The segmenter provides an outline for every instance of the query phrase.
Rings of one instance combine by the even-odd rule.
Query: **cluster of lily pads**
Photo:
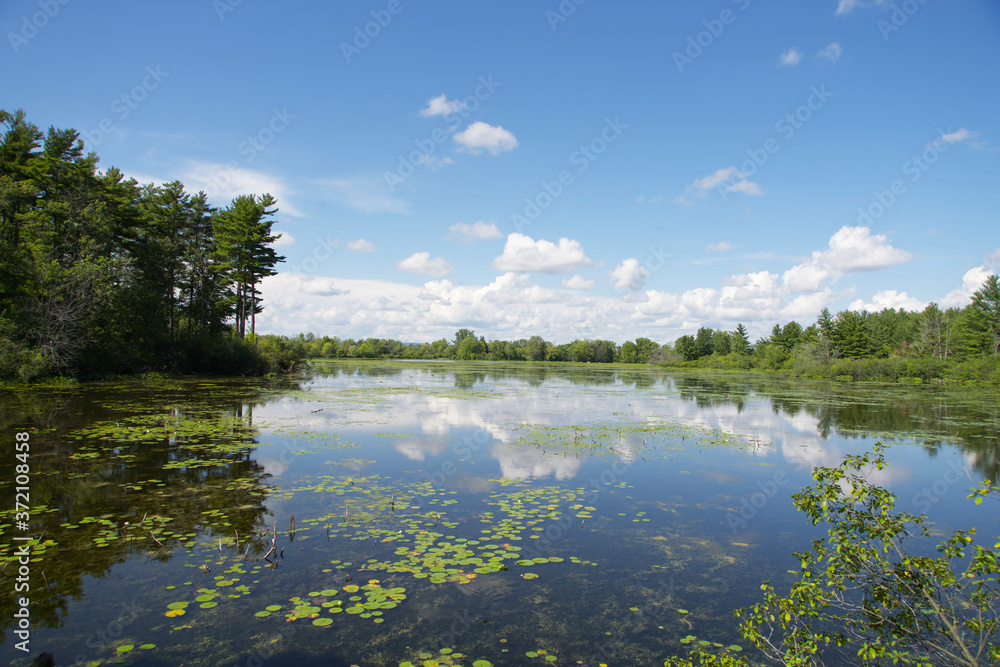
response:
[[[339,589],[333,588],[310,592],[305,598],[297,596],[290,598],[292,605],[289,609],[283,612],[286,621],[311,618],[313,626],[324,627],[331,625],[333,621],[332,617],[321,615],[324,610],[332,614],[344,613],[362,618],[371,618],[375,624],[384,622],[383,612],[396,608],[406,596],[404,587],[383,588],[379,580],[373,579],[364,585],[348,584]],[[255,617],[264,618],[283,610],[282,605],[269,605],[263,610],[256,612]],[[350,596],[346,599],[332,599],[343,591]]]
[[[456,662],[468,657],[461,652],[457,652],[450,648],[441,648],[437,654],[433,654],[428,652],[420,652],[417,656],[417,662],[406,660],[399,663],[399,667],[462,667],[466,663],[460,662]],[[493,667],[493,663],[485,659],[477,659],[470,663],[474,667]]]

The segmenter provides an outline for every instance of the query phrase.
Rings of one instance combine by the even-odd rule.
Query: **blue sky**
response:
[[[1000,270],[1000,114],[1000,4],[987,0],[907,0],[896,5],[876,0],[661,2],[608,3],[595,0],[476,2],[401,0],[277,5],[251,0],[181,0],[167,4],[121,3],[97,6],[77,0],[9,0],[0,7],[0,86],[4,109],[24,108],[34,124],[76,128],[101,161],[145,182],[181,181],[223,207],[237,194],[270,192],[278,198],[279,249],[288,259],[263,286],[266,310],[256,321],[260,331],[431,341],[468,326],[489,338],[513,339],[539,334],[556,343],[584,337],[670,341],[701,326],[732,328],[741,321],[757,336],[792,319],[810,325],[822,308],[922,308],[928,301],[961,306],[989,273]]]

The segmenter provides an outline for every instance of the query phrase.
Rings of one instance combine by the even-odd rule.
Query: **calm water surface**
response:
[[[418,665],[431,658],[442,665],[662,665],[663,656],[687,653],[691,636],[728,646],[742,644],[731,611],[757,603],[762,579],[787,589],[798,562],[790,555],[824,533],[795,512],[789,496],[810,483],[811,469],[890,441],[889,466],[873,478],[899,495],[899,509],[928,513],[940,530],[976,526],[988,536],[1000,531],[994,506],[974,506],[964,496],[976,480],[998,476],[998,394],[980,389],[783,382],[756,376],[719,376],[581,366],[376,362],[323,364],[308,381],[277,383],[196,379],[0,392],[0,423],[5,443],[20,429],[31,432],[31,528],[25,533],[13,525],[15,463],[10,445],[0,466],[3,637],[1,662],[29,664],[14,632],[14,536],[39,535],[30,566],[31,657],[48,649],[61,665]]]

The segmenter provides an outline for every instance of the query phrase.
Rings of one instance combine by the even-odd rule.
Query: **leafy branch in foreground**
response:
[[[914,541],[931,536],[924,516],[895,511],[895,495],[867,481],[872,471],[885,468],[882,444],[877,443],[872,453],[847,457],[839,468],[816,467],[812,476],[817,483],[792,496],[797,508],[806,513],[813,524],[829,523],[828,539],[813,541],[811,551],[794,554],[801,560],[801,577],[782,598],[767,581],[761,587],[766,600],[749,610],[737,610],[744,636],[770,658],[789,665],[821,664],[824,649],[850,646],[844,658],[856,647],[856,660],[864,664],[967,665],[996,664],[1000,659],[1000,648],[994,641],[1000,629],[997,610],[999,565],[996,551],[974,544],[975,529],[959,530],[937,546],[938,557],[915,555]],[[978,504],[997,489],[987,480],[970,495]]]

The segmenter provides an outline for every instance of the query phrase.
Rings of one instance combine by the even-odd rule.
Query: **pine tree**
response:
[[[981,288],[974,293],[971,306],[977,314],[976,321],[980,330],[987,335],[987,341],[990,346],[992,354],[996,355],[1000,350],[1000,278],[994,273],[988,277]]]
[[[240,196],[233,200],[231,205],[216,218],[215,233],[217,245],[213,254],[219,261],[213,270],[224,275],[230,287],[230,302],[236,321],[236,331],[241,338],[246,337],[246,325],[249,318],[251,335],[255,328],[255,315],[261,311],[259,293],[256,287],[264,277],[275,275],[274,265],[284,260],[284,256],[279,256],[271,245],[281,235],[272,235],[270,230],[275,221],[268,219],[278,211],[274,207],[276,200],[269,194],[264,194],[258,199],[252,195]]]

